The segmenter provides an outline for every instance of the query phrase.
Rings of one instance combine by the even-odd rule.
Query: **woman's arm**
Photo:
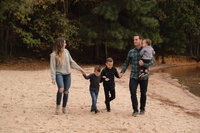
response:
[[[54,54],[51,54],[50,57],[50,64],[51,74],[52,82],[55,82],[56,80],[56,59]]]
[[[82,71],[83,73],[83,70],[72,58],[68,50],[68,54],[71,66],[79,71]]]

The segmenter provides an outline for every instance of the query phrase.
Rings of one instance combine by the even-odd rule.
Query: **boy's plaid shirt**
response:
[[[138,78],[140,69],[139,62],[142,58],[141,59],[140,51],[142,50],[142,46],[139,50],[135,48],[129,51],[128,55],[122,68],[121,73],[125,73],[126,70],[130,63],[131,65],[132,63],[131,70],[130,78],[133,78],[137,80]],[[155,63],[153,57],[151,61],[149,62],[151,63],[144,63],[144,66],[147,67],[148,67],[154,64]],[[148,71],[148,76],[142,80],[147,80],[149,77],[149,68]]]

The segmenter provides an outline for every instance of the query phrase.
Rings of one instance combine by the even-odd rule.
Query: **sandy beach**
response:
[[[200,133],[200,98],[195,96],[182,88],[175,80],[170,78],[170,75],[166,74],[155,73],[150,76],[147,96],[146,114],[141,116],[135,117],[132,116],[132,109],[129,89],[128,87],[130,70],[127,70],[123,78],[121,79],[116,79],[116,99],[111,104],[111,112],[107,112],[105,107],[103,85],[101,84],[97,106],[101,113],[95,114],[90,112],[91,103],[91,99],[89,91],[89,82],[82,77],[81,73],[73,69],[72,70],[72,84],[70,89],[69,98],[67,109],[67,114],[63,114],[55,115],[55,106],[57,86],[51,84],[50,71],[49,69],[37,70],[12,70],[0,69],[0,133],[79,133],[158,133]],[[84,68],[88,74],[94,71],[92,66],[85,66]],[[140,93],[138,88],[138,99]]]

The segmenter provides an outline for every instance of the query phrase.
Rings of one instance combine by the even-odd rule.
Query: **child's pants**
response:
[[[98,92],[100,91],[96,90],[91,90],[90,88],[90,92],[92,100],[92,107],[91,105],[92,110],[97,110],[97,106],[96,105],[98,96]]]
[[[142,69],[144,73],[147,68],[148,70],[148,67],[140,66],[140,72]],[[150,63],[151,60],[143,59],[141,60],[145,63]]]
[[[111,102],[114,98],[115,100],[115,88],[106,88],[104,87],[105,98],[105,102],[107,110],[110,110],[110,100]],[[110,96],[111,93],[111,98]]]

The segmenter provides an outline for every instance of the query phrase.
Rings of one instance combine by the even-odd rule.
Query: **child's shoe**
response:
[[[145,73],[139,78],[146,78],[148,75],[149,74]]]
[[[94,112],[95,110],[91,108],[91,111],[89,112]]]
[[[99,113],[99,110],[97,108],[95,111],[95,114]]]
[[[139,76],[137,77],[142,78],[143,75],[146,75],[143,73],[139,73]]]
[[[109,109],[107,109],[107,112],[111,112],[111,110]]]

